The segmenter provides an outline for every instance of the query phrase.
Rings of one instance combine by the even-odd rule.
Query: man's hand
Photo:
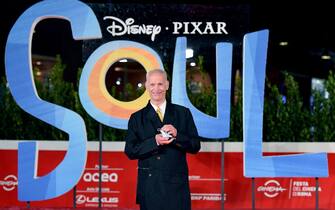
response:
[[[173,125],[169,124],[165,125],[160,129],[168,133],[174,137],[175,139],[177,135],[177,130]]]
[[[163,137],[162,134],[156,134],[155,138],[156,140],[157,145],[165,145],[169,144],[174,140],[173,138],[169,140],[169,138]]]

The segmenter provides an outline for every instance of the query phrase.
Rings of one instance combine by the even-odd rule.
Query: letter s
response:
[[[10,90],[17,104],[25,111],[37,118],[69,134],[69,141],[68,150],[63,160],[53,171],[46,175],[41,177],[37,177],[37,146],[36,142],[20,142],[18,148],[18,198],[22,201],[26,201],[45,200],[60,196],[73,188],[80,178],[86,163],[86,144],[87,138],[85,125],[83,119],[76,113],[63,107],[48,102],[40,99],[37,93],[33,78],[31,63],[31,41],[34,28],[39,21],[49,18],[57,18],[69,20],[70,22],[74,39],[78,40],[96,38],[101,38],[101,33],[99,25],[95,15],[91,9],[86,5],[76,0],[47,0],[38,3],[26,10],[18,19],[11,30],[8,37],[6,46],[5,57],[6,74]]]

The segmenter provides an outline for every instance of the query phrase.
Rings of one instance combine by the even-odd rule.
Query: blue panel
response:
[[[268,37],[268,30],[264,30],[245,35],[243,49],[243,129],[244,151],[244,176],[249,177],[328,177],[328,162],[326,153],[293,155],[283,156],[276,156],[262,157],[262,150],[263,116],[264,92],[265,74]]]

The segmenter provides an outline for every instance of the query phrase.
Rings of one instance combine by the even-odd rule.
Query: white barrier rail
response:
[[[292,142],[267,142],[263,144],[263,152],[279,152],[310,153],[308,152],[315,153],[320,152],[335,153],[335,142],[329,142],[326,143],[322,142],[304,142],[300,143]],[[38,141],[38,146],[39,150],[54,150],[58,151],[67,150],[67,141]],[[112,151],[119,152],[124,150],[125,142],[121,141],[113,142],[107,141],[103,141],[103,151]],[[201,142],[201,152],[221,152],[221,142]],[[225,142],[224,145],[225,152],[243,152],[243,142]],[[0,140],[0,150],[16,150],[20,141],[14,140]],[[99,141],[88,141],[87,144],[88,151],[99,151]]]

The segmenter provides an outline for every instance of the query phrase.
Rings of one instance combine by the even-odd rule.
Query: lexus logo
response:
[[[82,204],[86,202],[86,196],[81,194],[79,195],[77,195],[76,198],[76,203],[78,204]]]

